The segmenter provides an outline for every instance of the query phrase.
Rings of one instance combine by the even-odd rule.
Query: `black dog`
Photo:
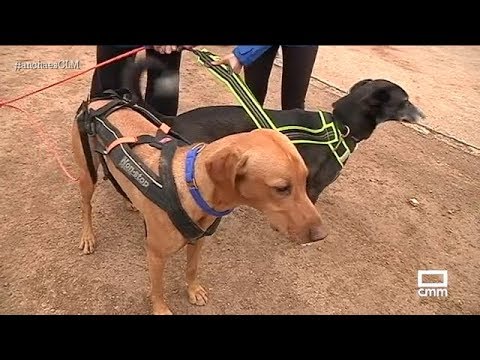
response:
[[[344,129],[344,139],[349,149],[353,151],[357,143],[369,138],[378,125],[387,121],[397,121],[416,122],[425,117],[423,113],[409,101],[409,97],[405,90],[396,84],[386,80],[373,80],[369,79],[360,81],[351,87],[349,93],[332,104],[333,108],[332,114],[334,121],[340,129]],[[193,142],[211,142],[231,134],[252,131],[256,127],[246,112],[241,106],[208,106],[198,108],[184,113],[176,117],[161,117],[160,119],[181,135]],[[297,148],[309,169],[309,175],[307,183],[309,198],[314,204],[317,200],[321,192],[338,177],[342,168],[328,146],[304,144],[297,144]],[[307,127],[314,122],[318,122],[319,116],[317,111],[293,110],[269,110],[264,110],[273,122]],[[149,61],[140,61],[127,68],[124,79],[126,86],[136,95],[140,94],[140,78],[143,72],[149,67],[155,67],[160,70],[163,65]]]

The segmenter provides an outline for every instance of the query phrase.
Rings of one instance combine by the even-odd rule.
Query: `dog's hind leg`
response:
[[[137,212],[138,210],[129,200],[125,199],[125,203],[126,209],[133,212]]]
[[[188,244],[187,247],[187,266],[186,270],[187,292],[190,304],[192,304],[201,306],[206,305],[207,301],[208,301],[207,292],[199,283],[197,278],[198,272],[198,266],[200,259],[201,248],[202,248],[204,242],[204,238],[200,238],[194,245]]]
[[[85,154],[77,126],[74,126],[72,133],[72,141],[74,157],[80,169],[79,185],[81,196],[82,222],[82,233],[79,247],[83,252],[85,254],[91,254],[94,250],[95,240],[93,232],[92,221],[92,210],[91,201],[95,188],[96,174],[99,164],[98,158],[91,154]],[[91,161],[93,169],[89,170],[88,162],[85,156],[91,156]]]
[[[82,233],[79,247],[83,252],[85,254],[90,254],[94,252],[95,240],[93,232],[92,219],[92,208],[91,201],[95,188],[95,186],[88,172],[83,172],[79,179],[79,185],[82,199],[81,203],[82,213]]]

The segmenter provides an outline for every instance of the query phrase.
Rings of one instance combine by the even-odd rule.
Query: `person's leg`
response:
[[[305,109],[305,101],[310,79],[318,50],[318,46],[282,46],[283,60],[282,87],[282,110],[297,109]]]
[[[134,61],[135,55],[133,55],[100,68],[95,69],[92,79],[90,93],[90,97],[94,97],[98,96],[103,92],[109,89],[118,89],[122,87],[122,73],[124,69],[129,62]],[[130,50],[124,48],[112,46],[97,46],[96,52],[97,64],[117,56]]]
[[[145,96],[146,103],[153,107],[158,112],[164,115],[171,116],[175,116],[177,115],[179,99],[179,74],[181,62],[181,52],[176,52],[169,54],[161,54],[152,49],[146,49],[146,57],[153,57],[165,63],[166,69],[162,71],[157,71],[153,69],[147,70],[147,82]]]
[[[245,78],[245,82],[252,92],[261,106],[263,106],[267,92],[269,79],[274,60],[278,50],[278,46],[273,46],[263,54],[254,62],[251,65],[244,67]]]

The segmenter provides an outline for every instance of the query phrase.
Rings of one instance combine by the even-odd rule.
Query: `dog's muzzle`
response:
[[[328,236],[328,232],[325,228],[324,226],[316,226],[318,227],[311,228],[310,231],[310,242],[314,242],[319,241],[324,239]]]
[[[414,105],[410,103],[407,105],[407,109],[405,109],[405,114],[399,120],[407,122],[412,123],[417,123],[426,118],[426,116],[419,108]]]

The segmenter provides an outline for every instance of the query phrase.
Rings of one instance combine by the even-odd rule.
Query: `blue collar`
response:
[[[188,152],[186,157],[185,172],[185,179],[190,192],[192,196],[200,208],[208,214],[217,217],[222,217],[229,214],[233,209],[221,212],[217,211],[209,206],[202,196],[197,186],[195,179],[195,162],[197,157],[200,152],[205,146],[205,144],[198,144],[191,148]]]

